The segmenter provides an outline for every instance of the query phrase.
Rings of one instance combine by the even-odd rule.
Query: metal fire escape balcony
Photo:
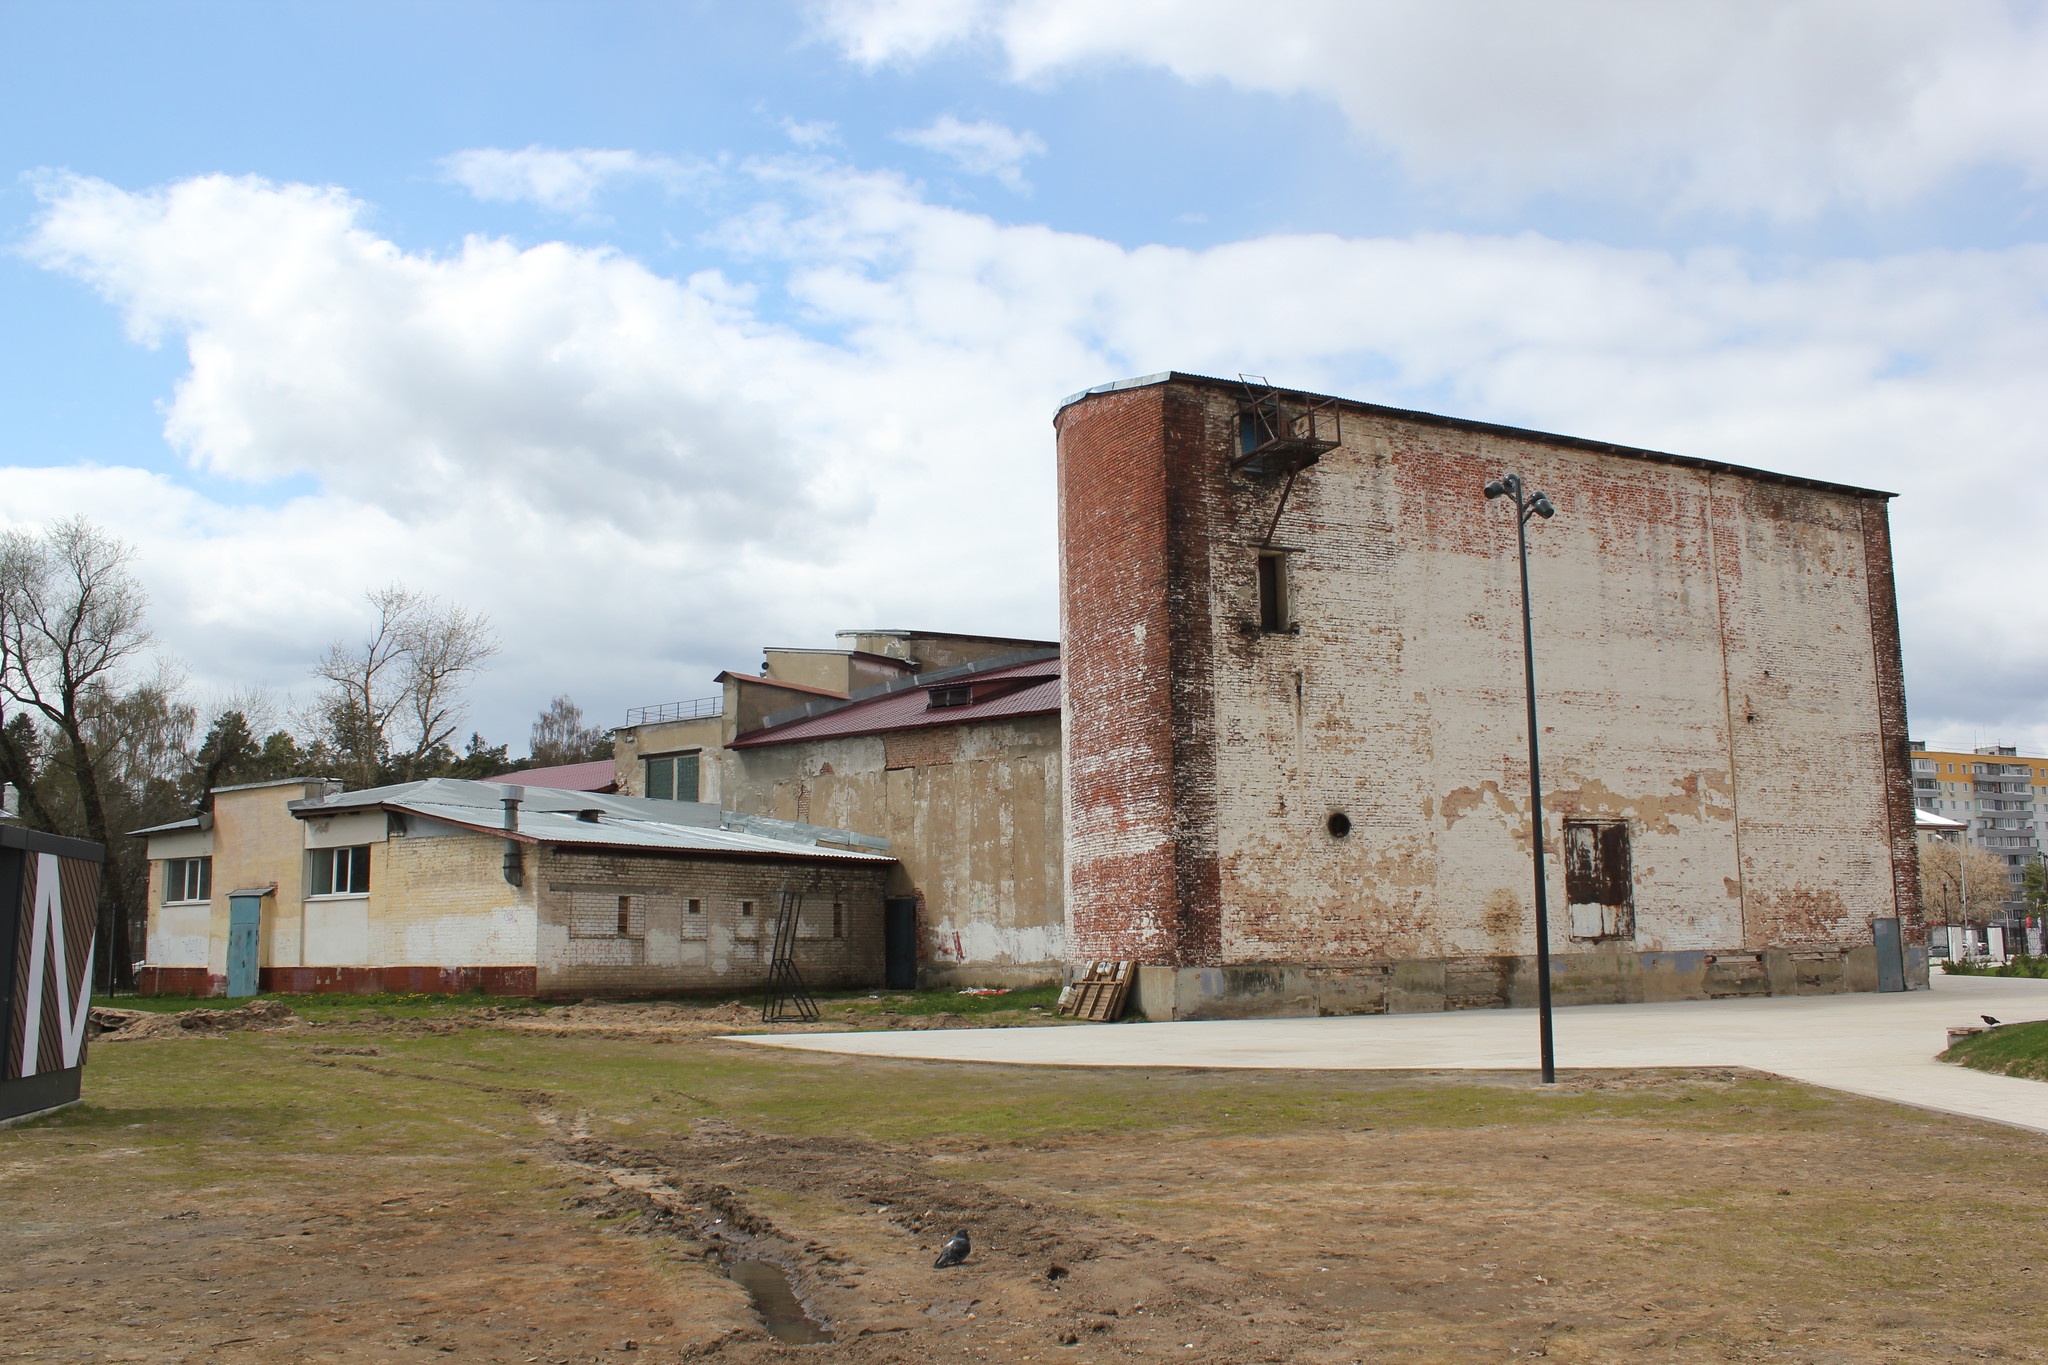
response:
[[[1298,395],[1284,395],[1262,377],[1240,375],[1246,395],[1239,412],[1239,450],[1231,465],[1237,473],[1256,478],[1291,477],[1313,464],[1341,444],[1341,415],[1334,399],[1310,400]]]

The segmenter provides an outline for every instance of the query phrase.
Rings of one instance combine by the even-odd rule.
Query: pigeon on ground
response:
[[[965,1261],[971,1252],[971,1245],[968,1230],[958,1229],[943,1245],[940,1254],[934,1264],[936,1268],[945,1268],[955,1266]]]
[[[1987,1026],[1995,1027],[2000,1026],[2001,1021],[1988,1015],[1980,1015],[1980,1017]]]

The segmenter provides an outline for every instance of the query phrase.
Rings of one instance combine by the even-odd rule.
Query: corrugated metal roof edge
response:
[[[1336,402],[1350,408],[1444,428],[1511,437],[1540,443],[1737,475],[1765,481],[1863,497],[1889,499],[1899,497],[1897,493],[1826,481],[1703,458],[1628,446],[1572,436],[1382,405],[1345,397],[1277,387],[1281,395]],[[1095,386],[1064,398],[1054,414],[1088,397],[1172,382],[1181,381],[1234,390],[1241,388],[1241,381],[1177,371],[1169,371]]]
[[[1051,705],[1027,710],[1003,712],[997,715],[954,715],[922,722],[887,725],[833,732],[828,735],[803,735],[782,737],[759,730],[734,740],[731,747],[765,747],[772,744],[843,739],[926,728],[938,728],[977,721],[1012,720],[1050,714],[1059,714],[1063,709],[1063,701]]]
[[[691,857],[726,857],[748,859],[794,859],[863,862],[898,861],[891,855],[868,851],[792,846],[787,850],[704,849],[582,839],[567,843],[523,830],[506,830],[500,825],[481,824],[454,819],[443,813],[418,811],[400,802],[389,802],[389,806],[426,816],[436,821],[490,836],[532,845],[553,844],[564,849],[589,849]]]
[[[910,690],[937,683],[1061,657],[1057,647],[1021,651],[984,660],[911,675],[856,690],[843,699],[826,699],[766,714],[760,729],[739,738],[750,738],[767,729],[843,709],[856,703],[897,692]]]

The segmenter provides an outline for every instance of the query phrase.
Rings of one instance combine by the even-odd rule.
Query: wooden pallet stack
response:
[[[1062,1016],[1100,1022],[1112,1022],[1121,1018],[1127,1005],[1137,963],[1125,961],[1098,960],[1090,963],[1086,972],[1063,990],[1057,1004],[1057,1013]]]

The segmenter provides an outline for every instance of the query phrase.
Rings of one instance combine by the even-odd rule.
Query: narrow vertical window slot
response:
[[[1285,555],[1277,553],[1261,552],[1257,560],[1259,629],[1264,632],[1283,632],[1289,628],[1287,594],[1287,568]]]

